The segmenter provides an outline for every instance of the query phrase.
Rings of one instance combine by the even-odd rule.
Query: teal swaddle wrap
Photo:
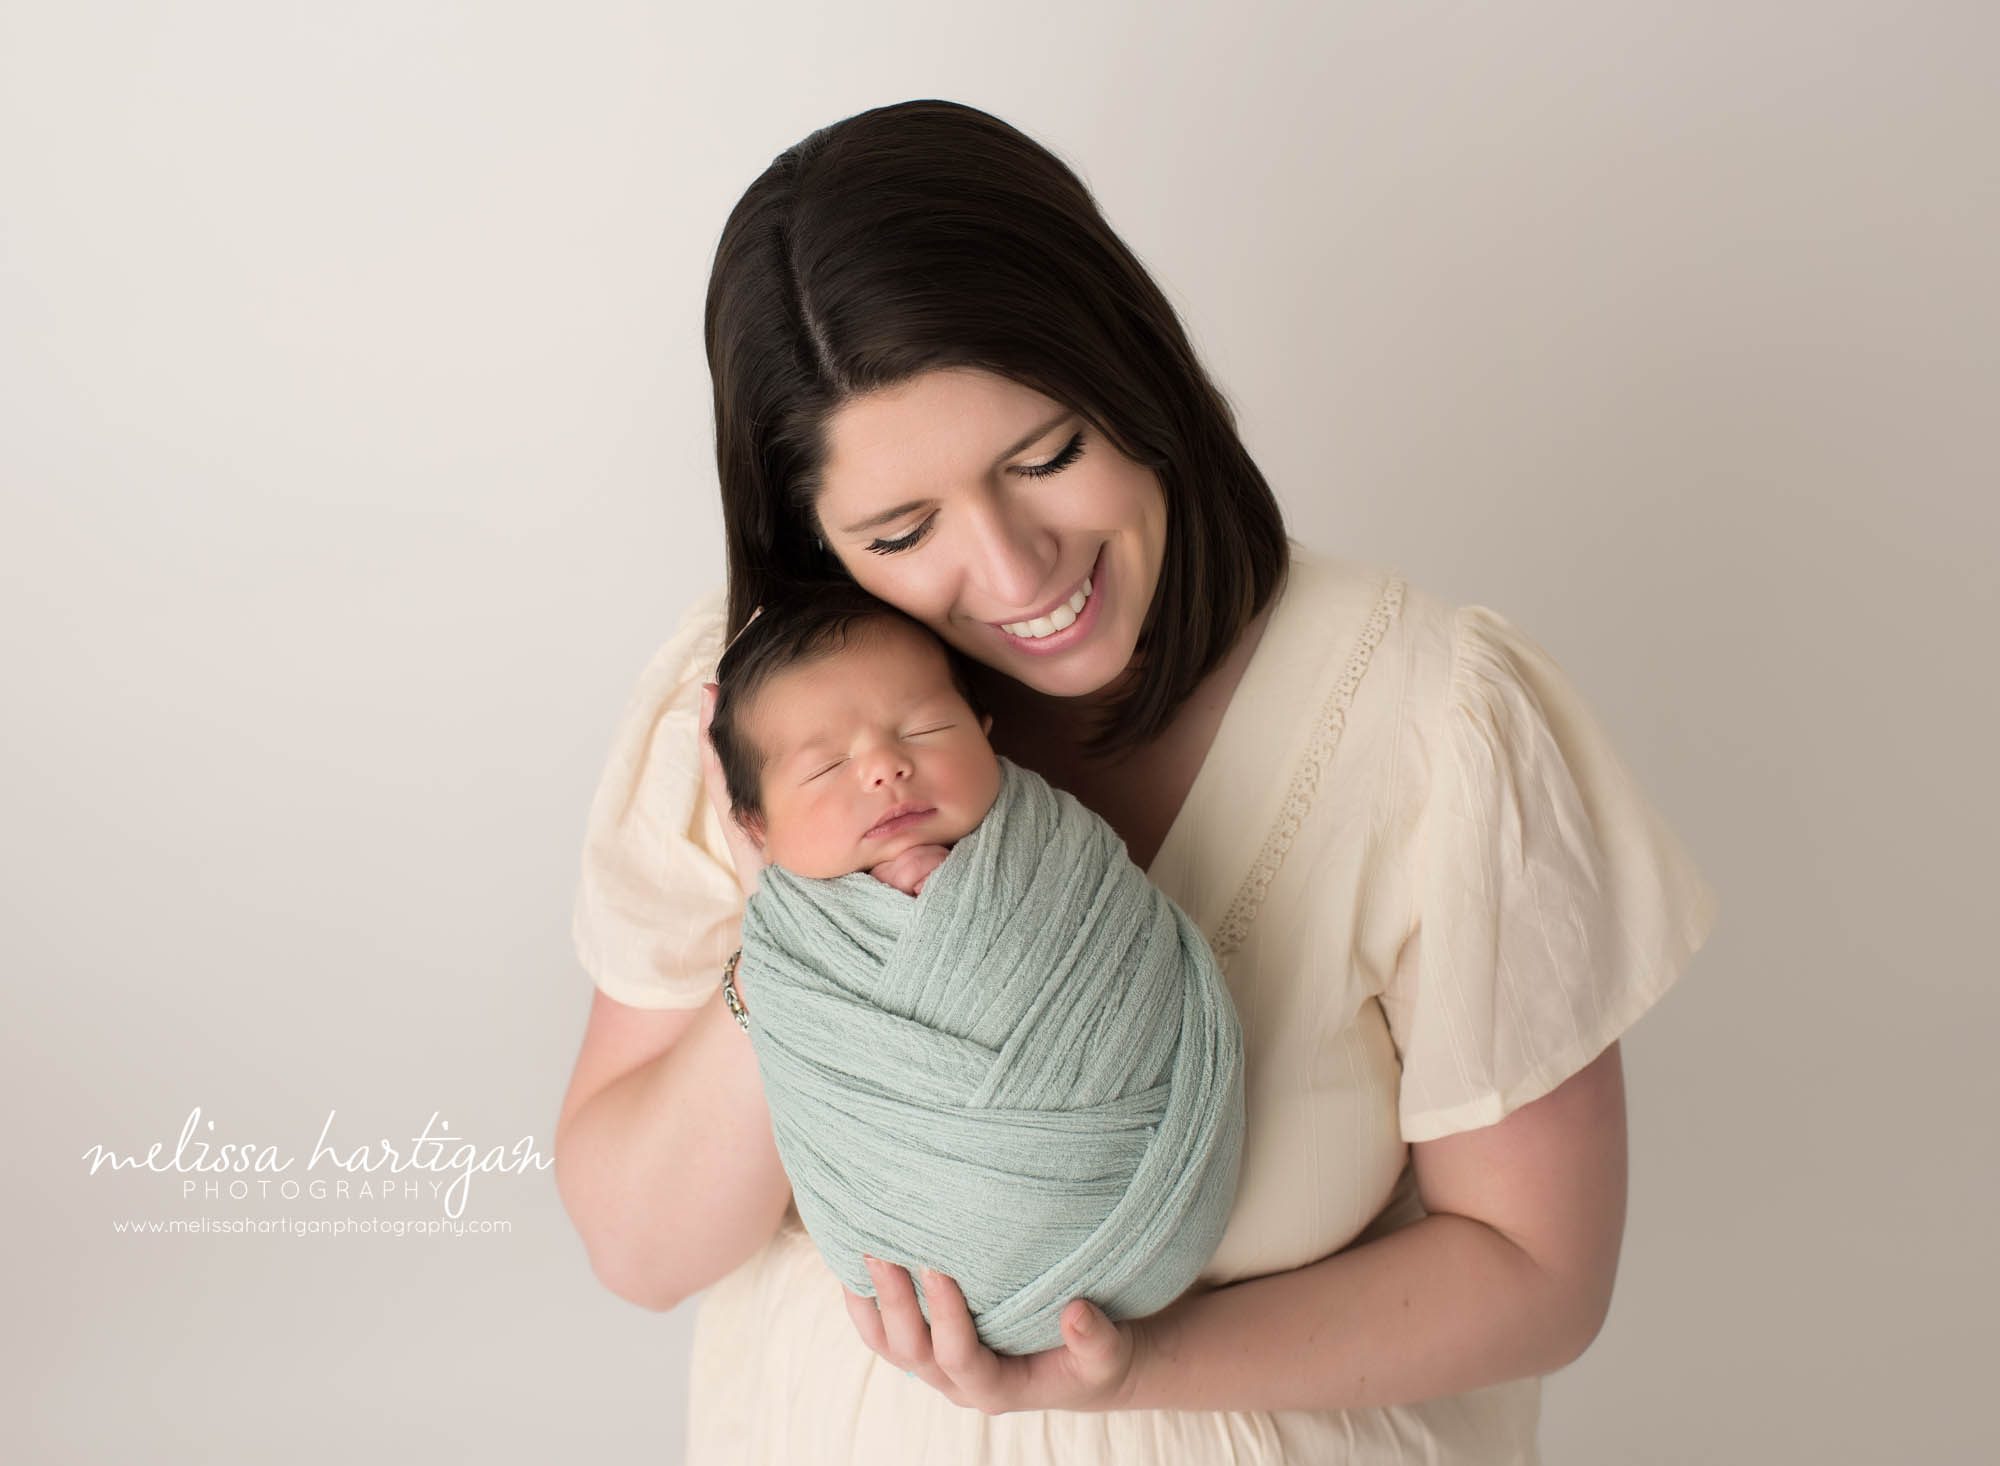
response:
[[[830,1269],[856,1294],[875,1293],[861,1253],[950,1275],[961,1288],[982,1341],[997,1353],[1022,1354],[1061,1345],[1060,1309],[1084,1296],[1114,1319],[1146,1317],[1184,1293],[1219,1242],[1236,1193],[1243,1131],[1242,1033],[1222,975],[1198,927],[1132,863],[1115,831],[1071,796],[1003,757],[1000,795],[982,822],[954,846],[914,898],[864,872],[817,880],[768,866],[744,914],[742,938],[751,1034],[781,1157],[801,1220]]]

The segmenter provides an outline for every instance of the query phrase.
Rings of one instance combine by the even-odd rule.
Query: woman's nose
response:
[[[974,534],[970,573],[999,611],[1027,609],[1050,591],[1049,578],[1056,570],[1060,551],[1054,537],[1008,511],[1005,506],[988,502],[972,514]]]

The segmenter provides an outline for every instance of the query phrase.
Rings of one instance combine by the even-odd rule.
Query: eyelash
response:
[[[950,723],[946,723],[916,730],[903,736],[907,737],[916,737],[947,730],[957,725]],[[808,776],[804,782],[811,782],[840,766],[846,759],[842,759],[834,762]]]
[[[1025,466],[1016,471],[1031,478],[1046,477],[1060,472],[1072,465],[1083,453],[1084,432],[1078,431],[1055,457],[1045,464]],[[913,548],[928,535],[935,519],[934,513],[908,534],[897,540],[872,539],[864,548],[878,554],[894,554]]]

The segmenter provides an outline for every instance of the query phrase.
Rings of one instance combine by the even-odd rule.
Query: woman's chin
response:
[[[1052,698],[1079,699],[1115,692],[1129,665],[1136,639],[1109,625],[1098,626],[1090,640],[1069,650],[1053,654],[1040,654],[1017,646],[1013,641],[977,638],[972,642],[954,640],[958,649],[988,669],[1033,692]]]
[[[1126,666],[1125,662],[1090,654],[1098,649],[1079,648],[1077,656],[1038,661],[1016,656],[1002,669],[1023,685],[1046,696],[1073,699],[1089,698],[1114,692],[1121,683]]]

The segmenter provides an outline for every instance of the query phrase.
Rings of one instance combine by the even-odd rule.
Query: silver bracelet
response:
[[[727,1006],[740,1027],[748,1034],[749,1028],[747,1013],[734,983],[734,975],[741,956],[740,946],[726,961],[722,978],[722,986]]]

